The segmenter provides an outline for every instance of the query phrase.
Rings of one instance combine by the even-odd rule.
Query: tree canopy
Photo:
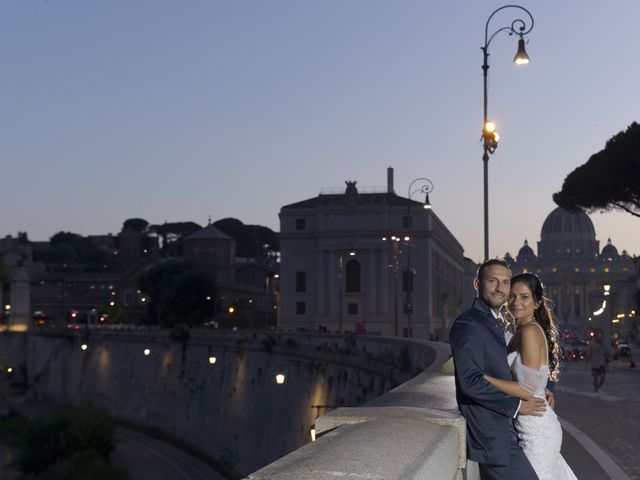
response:
[[[179,324],[196,325],[214,316],[214,303],[213,299],[216,292],[215,281],[211,272],[188,262],[180,260],[171,260],[159,264],[149,269],[140,279],[140,289],[148,296],[147,313],[151,323],[169,327]]]
[[[123,224],[122,230],[133,230],[141,233],[145,231],[149,225],[149,223],[147,220],[140,218],[130,218],[125,220]]]
[[[561,191],[554,194],[553,199],[558,205],[568,210],[585,209],[589,211],[620,209],[640,218],[640,125],[634,121],[626,130],[620,132],[607,141],[604,149],[592,155],[587,162],[574,170],[565,178]]]
[[[49,242],[50,248],[45,252],[39,255],[35,256],[35,260],[56,263],[77,263],[84,264],[88,271],[104,271],[104,264],[110,264],[112,260],[111,256],[104,250],[100,248],[89,238],[76,233],[60,231],[51,237]]]
[[[258,258],[267,255],[269,251],[278,251],[278,241],[276,233],[267,227],[256,225],[246,225],[238,219],[232,218],[224,218],[213,223],[214,226],[233,238],[236,242],[236,253],[238,257]]]
[[[150,225],[148,228],[149,231],[157,235],[161,240],[161,251],[163,256],[168,257],[174,257],[182,255],[182,239],[187,236],[201,229],[200,225],[191,221],[184,222],[166,222],[162,224],[154,225]]]

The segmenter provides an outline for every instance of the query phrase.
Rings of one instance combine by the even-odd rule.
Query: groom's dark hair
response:
[[[495,259],[490,259],[483,262],[480,266],[477,271],[476,278],[480,281],[482,281],[485,269],[491,266],[497,265],[502,266],[506,268],[511,272],[509,265],[507,264],[505,260],[497,258],[493,258]]]

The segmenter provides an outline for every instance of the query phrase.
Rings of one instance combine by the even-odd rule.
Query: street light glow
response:
[[[598,316],[602,314],[606,308],[607,302],[608,301],[604,300],[603,301],[601,308],[593,313],[594,316]]]
[[[280,373],[276,375],[275,378],[277,384],[282,384],[285,382],[286,378],[284,374]]]
[[[81,347],[82,350],[85,351],[88,349],[88,345],[86,344],[82,344]]]
[[[496,126],[495,122],[491,121],[487,121],[484,128],[485,132],[490,133],[494,133],[496,130]]]
[[[518,42],[518,49],[513,61],[517,65],[524,65],[530,63],[530,59],[526,51],[525,46],[525,42],[523,38],[520,38]]]

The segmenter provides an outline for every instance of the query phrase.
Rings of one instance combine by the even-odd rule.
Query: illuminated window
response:
[[[593,273],[596,272],[596,268],[594,267],[590,267],[589,271]]]
[[[551,270],[554,274],[556,272],[558,271],[557,267],[553,266]]]
[[[604,272],[606,273],[610,271],[608,270],[610,270],[608,266],[606,266],[604,268]]]
[[[578,273],[579,271],[580,273],[580,268],[576,267],[574,268],[574,272]]]

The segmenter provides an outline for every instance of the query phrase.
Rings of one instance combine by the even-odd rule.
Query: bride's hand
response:
[[[529,400],[522,400],[519,411],[518,410],[518,415],[523,415],[542,416],[546,410],[546,405],[544,400],[540,398],[534,397]]]
[[[555,399],[554,394],[551,390],[545,389],[545,394],[546,400],[550,408],[553,410],[555,409]]]

